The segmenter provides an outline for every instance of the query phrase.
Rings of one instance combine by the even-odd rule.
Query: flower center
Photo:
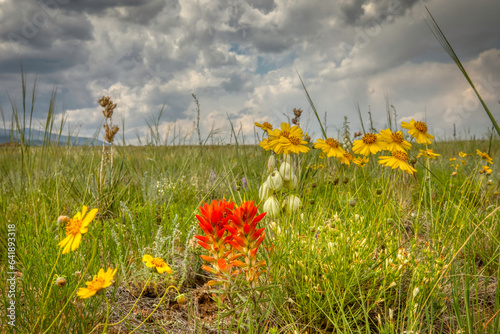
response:
[[[350,153],[349,152],[345,152],[344,155],[345,158],[350,161],[353,160],[354,156]]]
[[[290,134],[290,132],[288,131],[281,131],[280,136],[287,138],[289,138]]]
[[[428,127],[427,129],[427,125],[424,122],[418,121],[415,123],[415,127],[419,132],[423,133],[427,133]]]
[[[165,266],[165,264],[166,264],[164,260],[160,258],[155,258],[152,260],[152,264],[156,267],[160,267],[160,268]]]
[[[377,139],[376,135],[375,135],[371,133],[366,133],[368,134],[365,134],[362,140],[364,141],[362,142],[368,145],[375,143]]]
[[[339,146],[338,140],[337,142],[336,140],[332,138],[329,138],[325,140],[326,144],[333,148],[338,148]]]
[[[66,227],[66,234],[69,235],[75,235],[79,233],[82,223],[82,222],[80,219],[76,218],[72,218]]]
[[[398,133],[393,133],[391,136],[391,137],[395,143],[401,144],[403,142],[404,138],[401,132],[396,132]]]
[[[90,289],[98,291],[98,290],[102,289],[102,288],[105,283],[105,279],[101,277],[97,277],[99,278],[94,279],[90,285],[89,288]]]
[[[404,162],[408,162],[409,159],[407,153],[406,153],[402,151],[396,151],[392,152],[393,157],[399,160]]]
[[[301,144],[301,142],[300,138],[299,138],[295,136],[291,136],[289,139],[292,145],[296,145],[296,146]]]
[[[273,128],[273,127],[269,122],[265,122],[261,125],[266,129],[272,130]]]

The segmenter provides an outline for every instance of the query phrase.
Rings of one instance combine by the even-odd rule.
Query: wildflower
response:
[[[488,163],[493,164],[493,160],[492,159],[488,154],[477,149],[477,151],[476,151],[479,156]]]
[[[294,174],[292,170],[292,166],[288,163],[287,162],[283,162],[280,166],[279,171],[281,175],[285,181],[290,181],[290,180]]]
[[[310,149],[307,147],[302,145],[307,144],[307,142],[303,140],[303,133],[301,128],[297,126],[290,127],[289,123],[282,123],[280,129],[268,131],[269,137],[269,146],[273,149],[275,153],[279,154],[283,153],[287,155],[291,153],[299,153],[301,152],[306,153]]]
[[[360,167],[364,167],[369,161],[370,160],[366,157],[357,157],[352,160],[356,165]]]
[[[282,146],[283,153],[287,155],[291,153],[295,153],[298,154],[302,152],[303,153],[307,153],[310,149],[309,147],[305,146],[305,144],[309,143],[301,138],[303,138],[302,131],[299,127],[300,133],[300,135],[296,135],[290,134],[289,138],[281,137],[279,140],[279,144],[281,148]]]
[[[283,184],[283,178],[279,172],[275,171],[268,176],[267,180],[267,184],[271,190],[275,191],[279,191],[282,188]]]
[[[223,200],[213,200],[209,206],[206,202],[200,209],[200,215],[195,215],[199,222],[199,225],[205,234],[204,236],[195,236],[195,238],[199,240],[198,244],[209,251],[216,260],[224,256],[225,250],[224,245],[227,241],[228,237],[225,235],[228,219],[234,207],[234,202],[226,202],[224,198]]]
[[[269,187],[267,181],[266,181],[260,186],[259,191],[259,198],[263,201],[270,197],[272,195],[272,191]]]
[[[65,228],[66,232],[66,237],[57,245],[64,248],[62,254],[70,253],[69,252],[71,248],[71,252],[75,250],[79,247],[82,237],[82,235],[88,232],[88,228],[87,227],[92,221],[95,217],[98,211],[98,208],[93,209],[86,215],[88,207],[84,205],[82,209],[82,212],[78,212],[72,219],[70,219]]]
[[[278,216],[280,212],[280,208],[279,201],[273,196],[269,196],[263,205],[263,211],[267,212],[268,216],[272,218],[274,218]]]
[[[457,172],[455,171],[451,173],[451,176],[455,177],[457,174]]]
[[[491,175],[492,171],[491,167],[490,169],[487,165],[481,167],[483,168],[478,172],[481,174],[486,173],[487,175]]]
[[[159,274],[166,272],[167,274],[171,274],[172,273],[172,269],[168,266],[164,260],[160,258],[154,258],[150,255],[147,254],[143,256],[142,261],[145,262],[146,267],[156,269]]]
[[[468,155],[468,154],[461,151],[460,153],[459,151],[459,156],[463,158]]]
[[[456,158],[450,158],[449,161],[456,161]]]
[[[354,159],[354,155],[348,152],[344,152],[344,154],[340,157],[338,157],[338,158],[342,164],[345,164],[350,166],[350,162]]]
[[[323,153],[324,153],[329,157],[340,157],[343,155],[344,151],[340,146],[340,145],[337,140],[336,140],[332,138],[328,138],[325,140],[321,139],[317,139],[317,140],[313,147],[317,149],[321,149]]]
[[[297,211],[301,206],[301,201],[299,197],[295,195],[289,195],[284,201],[284,207],[287,213],[290,214],[291,214]]]
[[[402,122],[402,127],[409,130],[409,134],[415,138],[416,138],[417,143],[422,144],[431,144],[434,137],[434,136],[427,133],[428,129],[426,122],[416,121],[412,119],[410,123],[404,122]]]
[[[386,148],[386,143],[380,140],[380,134],[366,133],[361,140],[354,141],[353,146],[353,152],[357,154],[361,154],[367,156],[371,153],[372,155]]]
[[[270,123],[266,122],[263,122],[262,124],[255,122],[254,125],[264,130],[265,131],[272,130],[273,128],[273,127]]]
[[[269,136],[268,140],[263,139],[263,142],[267,143],[267,147],[269,147],[269,149],[273,150],[278,154],[282,153],[281,146],[277,149],[279,139],[282,137],[287,138],[287,140],[290,135],[291,129],[292,129],[288,123],[281,123],[280,128],[275,129],[267,131]],[[261,141],[260,146],[267,150],[269,150],[264,147],[262,142]],[[294,128],[299,128],[296,126],[294,126]]]
[[[57,220],[58,225],[62,225],[63,226],[68,223],[71,219],[67,216],[62,215],[58,217]]]
[[[269,139],[263,139],[260,143],[259,141],[259,146],[260,146],[267,151],[272,149],[271,147],[271,143]]]
[[[276,168],[277,164],[276,158],[274,154],[272,152],[271,155],[269,158],[267,166],[267,173],[269,174]]]
[[[404,171],[410,174],[412,174],[417,171],[409,164],[409,159],[407,153],[403,151],[394,151],[393,153],[392,151],[392,156],[383,156],[379,157],[379,164],[383,164],[387,166],[390,166],[392,169],[399,168]]]
[[[389,129],[385,129],[387,130],[381,130],[380,132],[380,136],[381,140],[385,142],[387,145],[386,149],[392,152],[393,151],[395,150],[406,151],[410,149],[412,145],[407,141],[405,141],[403,135],[402,131],[398,131],[394,133]]]
[[[113,270],[110,267],[105,273],[104,269],[100,269],[97,275],[94,275],[93,280],[85,283],[88,286],[85,288],[79,288],[77,295],[82,299],[91,297],[102,290],[108,287],[113,283],[113,279],[117,269]]]
[[[440,154],[438,154],[434,153],[432,149],[421,150],[420,148],[420,152],[417,156],[418,159],[420,156],[424,156],[430,159],[436,159],[437,156],[440,156]]]
[[[183,294],[179,294],[179,295],[175,297],[176,302],[179,304],[185,304],[187,301],[187,299],[185,295]]]

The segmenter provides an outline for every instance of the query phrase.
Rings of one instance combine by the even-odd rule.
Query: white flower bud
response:
[[[283,204],[287,213],[290,214],[297,211],[301,206],[301,201],[299,197],[295,195],[288,195]]]
[[[289,181],[285,181],[284,184],[287,189],[292,190],[296,189],[298,185],[298,178],[293,174],[291,179]]]
[[[264,212],[267,212],[267,216],[271,218],[274,218],[278,216],[280,212],[279,201],[274,196],[270,196],[264,203],[263,208]]]
[[[292,170],[291,164],[287,163],[288,162],[283,162],[280,167],[279,170],[279,171],[281,175],[285,181],[289,181],[292,177],[294,174]]]
[[[272,192],[267,183],[267,181],[260,186],[259,191],[259,198],[263,201],[265,201],[268,197],[272,195]]]
[[[278,171],[273,171],[268,177],[267,181],[266,181],[269,188],[273,191],[280,191],[283,185],[283,179],[281,175]]]
[[[268,174],[272,173],[277,166],[276,158],[274,154],[272,154],[269,158],[267,166],[267,172]]]

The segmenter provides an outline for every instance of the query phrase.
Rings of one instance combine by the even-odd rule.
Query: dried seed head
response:
[[[57,218],[57,223],[60,225],[65,225],[70,221],[70,217],[62,215]]]
[[[302,109],[298,108],[299,109],[295,108],[293,110],[294,114],[297,118],[301,117],[302,111],[303,113]]]
[[[117,132],[119,131],[119,127],[115,125],[113,125],[110,129],[108,125],[109,124],[104,124],[105,132],[105,137],[104,137],[107,142],[111,143],[114,141],[114,137]]]
[[[67,284],[67,280],[63,277],[58,277],[55,282],[55,284],[59,287],[63,287]]]

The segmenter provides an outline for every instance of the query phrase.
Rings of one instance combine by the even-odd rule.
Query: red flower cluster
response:
[[[206,202],[200,209],[200,215],[196,215],[200,226],[205,234],[204,236],[194,236],[199,240],[198,244],[209,252],[211,256],[201,255],[202,259],[213,264],[212,267],[204,265],[203,269],[218,276],[221,281],[226,281],[229,277],[238,275],[242,269],[245,273],[245,279],[254,286],[258,277],[264,272],[265,260],[257,262],[256,258],[259,247],[263,241],[265,236],[264,228],[257,229],[257,225],[267,213],[257,214],[258,207],[256,207],[253,200],[241,203],[239,207],[235,207],[235,203],[222,200],[214,200],[209,206]],[[240,270],[233,271],[233,267],[240,267]],[[239,260],[240,256],[244,258],[244,262]],[[209,282],[209,284],[220,284],[217,282]]]

